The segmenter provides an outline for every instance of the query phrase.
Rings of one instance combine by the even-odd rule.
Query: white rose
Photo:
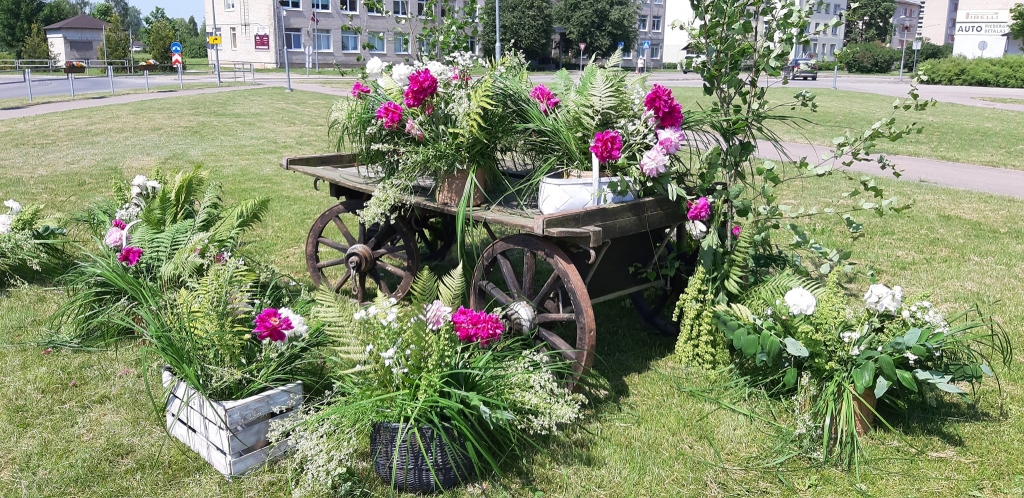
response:
[[[900,286],[896,286],[891,289],[882,284],[875,284],[870,286],[864,298],[866,308],[881,313],[890,313],[895,314],[902,305],[902,290]]]
[[[375,76],[380,74],[387,68],[387,63],[383,62],[379,57],[373,57],[367,62],[366,67],[367,72],[371,75]]]
[[[4,205],[10,209],[10,213],[11,217],[16,216],[22,212],[22,205],[16,201],[11,199],[4,202]]]
[[[414,70],[412,66],[402,63],[393,67],[392,72],[392,79],[399,85],[404,87],[409,84],[409,77]]]
[[[6,215],[0,215],[0,234],[6,234],[11,232],[11,226],[13,222],[13,217],[10,215],[4,214]]]
[[[696,240],[700,240],[704,238],[707,234],[708,229],[702,222],[694,220],[686,222],[686,229],[692,237]]]
[[[812,315],[816,307],[816,298],[808,291],[801,287],[797,287],[788,291],[784,297],[784,301],[789,308],[791,314],[796,315]]]

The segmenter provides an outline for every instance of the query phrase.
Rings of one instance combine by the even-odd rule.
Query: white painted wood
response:
[[[291,447],[287,440],[270,447],[267,436],[271,423],[288,419],[296,415],[302,403],[302,383],[298,382],[279,387],[242,400],[225,402],[208,400],[200,393],[175,377],[169,369],[165,367],[162,380],[166,390],[165,414],[168,432],[195,451],[226,477],[238,475],[286,452]]]

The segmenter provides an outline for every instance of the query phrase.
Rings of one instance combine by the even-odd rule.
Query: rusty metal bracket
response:
[[[319,191],[318,184],[318,183],[323,180],[320,178],[314,178],[313,183],[313,187],[315,191]]]

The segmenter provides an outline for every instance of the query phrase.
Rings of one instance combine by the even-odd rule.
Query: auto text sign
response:
[[[1005,23],[961,23],[956,24],[955,35],[1002,35],[1009,32],[1009,25]]]

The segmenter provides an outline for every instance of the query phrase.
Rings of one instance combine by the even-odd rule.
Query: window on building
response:
[[[358,12],[358,0],[340,0],[340,10],[343,12],[350,12],[354,13]]]
[[[301,0],[284,0],[285,3],[283,4],[284,8],[289,9],[301,9]]]
[[[838,26],[833,26],[831,30],[831,34],[834,36],[838,35]]]
[[[659,44],[652,44],[651,47],[651,58],[654,59],[660,59],[661,57],[661,45]]]
[[[233,0],[225,0],[225,10],[231,10],[235,9],[235,1]]]
[[[431,41],[429,37],[418,36],[417,39],[417,55],[422,56],[425,54],[429,55],[431,51],[430,48]]]
[[[648,18],[645,16],[640,16],[638,19],[638,30],[641,31],[646,31],[647,29],[647,24]]]
[[[660,32],[661,30],[662,19],[661,16],[653,16],[651,22],[651,31],[656,32]]]
[[[311,0],[312,7],[314,10],[325,11],[330,11],[330,0]]]
[[[816,56],[818,49],[818,43],[813,43],[811,49],[811,54],[815,54]]]
[[[231,50],[236,50],[238,48],[237,27],[229,27],[229,40]]]
[[[830,44],[829,46],[829,50],[828,54],[831,56],[834,56],[835,54],[837,44]]]
[[[371,32],[368,36],[368,41],[371,46],[369,52],[384,53],[386,52],[384,33],[382,32]]]
[[[408,54],[410,46],[410,40],[408,35],[403,33],[395,33],[393,42],[394,52],[396,54]]]
[[[374,15],[383,15],[383,0],[364,0],[364,4],[366,8],[367,13]]]
[[[834,4],[834,8],[833,13],[838,15],[841,11],[842,6],[840,5],[842,4]]]
[[[427,15],[428,11],[427,6],[427,0],[417,0],[417,16],[423,16]]]
[[[342,31],[341,36],[341,48],[342,52],[360,52],[359,43],[359,35],[353,31]]]
[[[664,0],[654,0],[653,3],[659,5],[664,3]]]
[[[470,37],[468,40],[468,44],[469,52],[475,54],[477,54],[477,42],[475,38],[476,37]]]
[[[624,48],[623,50],[622,57],[624,59],[632,59],[632,52],[629,50]]]
[[[814,25],[813,31],[812,32],[816,33],[819,31],[820,23],[816,22]]]
[[[303,49],[302,38],[302,28],[287,28],[285,31],[286,50],[296,50],[298,51]]]
[[[831,13],[830,10],[831,4],[826,3],[825,5],[824,3],[824,12],[825,14],[829,14]]]
[[[393,0],[392,5],[393,10],[393,14],[397,16],[408,16],[408,4],[406,0]]]
[[[333,52],[332,43],[331,31],[324,29],[316,29],[314,33],[314,49],[321,52]]]

